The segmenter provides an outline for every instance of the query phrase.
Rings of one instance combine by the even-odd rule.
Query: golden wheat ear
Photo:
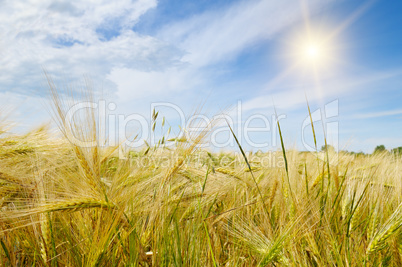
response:
[[[70,141],[72,151],[74,152],[77,162],[84,180],[88,186],[89,191],[93,194],[99,197],[103,195],[106,200],[107,198],[101,179],[100,170],[101,160],[98,131],[100,122],[96,120],[95,109],[85,109],[85,112],[81,112],[70,118],[67,115],[70,108],[82,102],[89,103],[94,103],[94,97],[90,87],[79,90],[79,94],[85,97],[78,100],[71,88],[66,92],[68,94],[62,96],[49,74],[45,72],[52,101],[51,104],[53,117],[60,131],[68,141]],[[80,144],[89,144],[89,147],[84,147]],[[78,144],[70,139],[81,141]]]

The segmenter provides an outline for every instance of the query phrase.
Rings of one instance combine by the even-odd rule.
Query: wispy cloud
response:
[[[29,129],[35,126],[39,126],[40,123],[49,122],[49,113],[43,112],[46,104],[46,100],[41,97],[24,95],[8,91],[9,92],[0,92],[0,119],[3,118],[13,123],[17,127],[21,129]],[[12,131],[18,130],[18,128],[13,128]]]
[[[249,49],[253,44],[270,39],[294,22],[301,19],[302,15],[300,6],[289,0],[277,2],[262,0],[257,1],[242,1],[235,3],[223,10],[215,11],[211,10],[168,25],[159,30],[155,37],[160,41],[178,49],[182,54],[173,65],[157,70],[139,70],[133,67],[123,68],[119,67],[113,68],[108,78],[117,84],[119,96],[128,99],[133,96],[143,96],[156,93],[160,95],[187,89],[198,89],[203,86],[207,88],[209,79],[205,70],[215,64],[227,62],[235,58]],[[321,1],[309,1],[312,14],[321,7],[328,4]]]
[[[375,118],[386,117],[390,116],[401,115],[402,113],[402,109],[397,109],[393,110],[387,110],[383,111],[366,113],[362,114],[357,114],[353,116],[354,118],[359,119],[366,119]]]
[[[397,78],[402,76],[402,70],[398,68],[384,71],[365,71],[358,75],[348,76],[350,75],[336,75],[328,79],[322,80],[319,86],[313,81],[301,83],[297,83],[286,81],[291,79],[291,73],[287,77],[283,77],[283,84],[279,87],[278,83],[273,86],[269,84],[264,88],[264,92],[246,101],[244,104],[244,110],[254,110],[268,108],[272,107],[273,103],[279,107],[289,111],[297,109],[302,105],[305,106],[306,102],[306,95],[310,101],[328,101],[350,95],[355,95],[369,90],[372,86],[383,87],[384,82],[386,83],[393,78]],[[388,115],[387,111],[383,112],[362,115],[358,118]]]
[[[197,66],[204,66],[230,60],[243,53],[253,45],[259,42],[273,38],[276,34],[280,33],[293,23],[301,21],[303,16],[302,5],[290,0],[278,1],[256,0],[254,1],[241,1],[224,10],[211,11],[192,17],[189,19],[168,25],[159,32],[158,36],[168,42],[176,45],[187,52],[182,60]],[[313,0],[308,2],[308,7],[311,14],[315,14],[320,8],[330,5],[331,1],[324,1]]]
[[[167,26],[158,34],[162,39],[178,46],[188,53],[183,57],[183,61],[199,66],[204,66],[231,59],[246,49],[254,43],[263,40],[269,39],[302,16],[300,6],[293,1],[261,1],[243,1],[232,6],[226,10],[212,11],[196,16],[187,20],[178,22]],[[311,8],[314,9],[322,5],[322,1],[311,1]]]

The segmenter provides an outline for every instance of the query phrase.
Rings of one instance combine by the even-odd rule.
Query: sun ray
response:
[[[292,44],[294,57],[296,62],[295,65],[299,67],[304,73],[308,72],[314,85],[313,84],[313,89],[317,97],[316,98],[321,106],[323,105],[325,96],[324,94],[322,82],[322,74],[326,71],[333,71],[335,67],[339,65],[342,61],[340,56],[336,54],[336,40],[339,35],[367,11],[377,0],[369,0],[364,3],[333,30],[328,32],[320,31],[318,30],[324,25],[313,25],[307,0],[300,0],[299,2],[302,13],[304,29],[303,28],[304,36],[300,35],[298,38],[293,40]],[[295,69],[294,65],[289,69]],[[282,73],[290,73],[286,71]]]
[[[354,12],[346,19],[345,19],[343,23],[342,23],[333,31],[329,34],[327,38],[330,39],[331,39],[338,35],[342,32],[360,17],[378,0],[369,0],[363,4]]]

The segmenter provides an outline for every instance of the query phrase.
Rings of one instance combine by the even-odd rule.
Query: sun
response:
[[[283,51],[284,58],[287,60],[290,68],[303,75],[312,71],[317,74],[322,75],[336,71],[341,55],[339,53],[339,39],[329,34],[330,30],[321,26],[316,26],[315,30],[311,28],[307,30],[297,29],[289,33],[284,42]]]
[[[314,44],[311,44],[305,47],[305,54],[306,58],[310,59],[311,60],[315,60],[319,59],[320,55],[320,50],[319,46],[318,46]]]
[[[306,42],[308,43],[304,44],[301,52],[301,58],[303,59],[304,63],[317,65],[325,63],[325,47],[323,47],[320,43],[316,42]]]

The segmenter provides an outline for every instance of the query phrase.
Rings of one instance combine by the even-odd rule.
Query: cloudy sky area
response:
[[[177,0],[61,1],[0,1],[0,109],[11,111],[10,117],[26,128],[51,120],[45,108],[48,91],[43,71],[47,70],[62,92],[67,87],[79,88],[85,77],[90,80],[95,91],[118,106],[114,113],[127,114],[140,113],[149,119],[152,102],[168,102],[180,107],[188,117],[202,105],[202,113],[211,116],[225,111],[232,116],[237,130],[253,115],[260,114],[269,119],[271,132],[251,133],[253,143],[269,143],[263,150],[276,149],[275,137],[272,117],[275,105],[278,115],[284,115],[280,122],[288,146],[304,150],[302,132],[308,145],[313,145],[310,127],[303,130],[303,123],[308,115],[306,95],[312,111],[328,106],[326,125],[339,125],[339,149],[372,152],[376,145],[383,144],[389,149],[402,145],[402,15],[402,1],[327,1],[219,0],[181,1]],[[308,63],[299,52],[311,36],[322,45],[321,63]],[[176,114],[168,108],[160,109],[172,126],[180,123]],[[265,123],[262,119],[254,119],[250,125],[259,128]],[[242,118],[237,117],[237,102],[241,100]],[[316,131],[322,132],[321,122],[316,122]],[[255,149],[243,139],[246,149]]]

